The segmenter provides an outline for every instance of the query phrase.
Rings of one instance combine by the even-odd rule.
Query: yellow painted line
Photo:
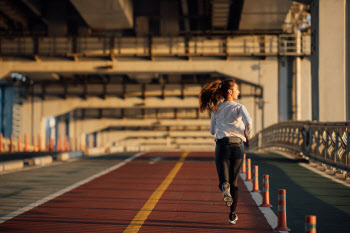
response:
[[[125,230],[123,231],[124,233],[137,232],[141,227],[158,202],[162,195],[166,190],[171,183],[178,172],[182,166],[185,159],[189,152],[184,152],[181,156],[179,160],[171,171],[168,175],[163,181],[160,185],[152,194],[148,200],[134,218]]]

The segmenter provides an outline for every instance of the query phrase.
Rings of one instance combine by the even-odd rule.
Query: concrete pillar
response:
[[[296,91],[295,107],[296,115],[296,120],[300,121],[301,119],[302,108],[301,110],[302,103],[302,92],[302,85],[301,66],[301,58],[299,57],[295,57],[295,71]],[[297,48],[297,53],[301,53],[301,32],[298,30],[296,30],[297,42],[296,44]]]
[[[260,79],[257,83],[264,87],[263,95],[264,105],[263,103],[262,117],[261,115],[262,121],[262,129],[278,122],[278,111],[277,113],[278,105],[278,57],[268,57],[263,61],[263,65],[260,65],[261,61],[259,64],[260,68]]]
[[[289,93],[288,86],[289,69],[288,68],[288,61],[287,57],[280,57],[279,60],[279,80],[278,95],[278,99],[279,103],[278,110],[279,117],[278,121],[285,121],[289,120],[288,109],[289,104],[288,99],[289,99],[288,94]]]
[[[300,100],[298,109],[300,110],[299,120],[303,121],[312,120],[311,101],[311,70],[311,62],[309,58],[310,57],[304,57],[304,58],[300,60],[300,91],[298,95]]]
[[[347,98],[346,94],[348,90],[346,72],[346,0],[336,0],[332,1],[326,0],[316,0],[311,3],[312,25],[312,55],[311,59],[312,63],[312,119],[322,121],[346,121]]]
[[[346,101],[347,101],[346,105],[347,109],[347,115],[346,120],[349,121],[350,119],[350,74],[349,70],[350,64],[350,14],[350,1],[346,1],[346,44],[346,61],[347,59],[346,66],[346,76],[347,86],[346,84],[347,90],[346,96],[347,95]]]

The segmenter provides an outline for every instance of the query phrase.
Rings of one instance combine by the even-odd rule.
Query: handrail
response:
[[[254,150],[273,148],[279,148],[291,151],[316,161],[324,166],[330,167],[334,170],[340,170],[350,172],[350,134],[350,122],[321,122],[299,121],[286,121],[271,126],[263,130],[257,134],[251,139],[249,147]]]
[[[210,38],[204,37],[127,37],[49,37],[18,37],[10,38],[4,37],[0,38],[0,56],[66,56],[70,57],[89,56],[102,56],[119,57],[142,56],[154,57],[169,56],[183,56],[187,57],[196,56],[295,56],[306,56],[310,55],[310,36],[307,35],[298,37],[295,35],[253,35],[249,36],[221,37],[214,37]]]

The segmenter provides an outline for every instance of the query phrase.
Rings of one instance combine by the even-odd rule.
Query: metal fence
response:
[[[0,38],[0,56],[29,56],[33,55],[42,56],[66,56],[70,57],[83,56],[115,56],[119,57],[142,56],[147,56],[151,57],[160,56],[309,56],[311,52],[310,48],[311,44],[309,35],[283,35],[257,35],[226,37],[214,37],[210,38],[204,37],[193,37],[189,38],[183,37],[82,37],[28,37]]]
[[[334,170],[350,172],[350,150],[349,146],[350,140],[350,122],[323,123],[292,121],[287,121],[273,125],[263,130],[253,137],[250,142],[250,149],[265,149],[272,148],[288,150],[308,158]]]

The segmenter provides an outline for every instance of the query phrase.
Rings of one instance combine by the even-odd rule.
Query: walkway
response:
[[[217,187],[217,177],[212,153],[204,153],[158,152],[156,153],[148,153],[136,158],[128,163],[47,202],[5,222],[0,225],[0,232],[122,232],[126,229],[130,229],[133,233],[138,227],[140,232],[227,232],[233,230],[237,232],[273,232],[241,180],[239,181],[240,191],[240,198],[238,204],[239,221],[235,226],[227,223],[229,210],[221,200],[222,196]],[[131,155],[117,155],[77,161],[63,166],[71,166],[70,172],[62,173],[62,181],[58,176],[57,169],[62,169],[60,165],[44,168],[19,172],[0,176],[0,181],[4,178],[9,181],[8,186],[15,183],[15,179],[28,179],[32,173],[37,173],[42,169],[55,173],[54,179],[48,174],[36,182],[41,183],[45,180],[48,187],[57,185],[47,181],[61,181],[60,187],[70,185],[68,177],[74,180],[82,176],[81,171],[91,172],[94,163],[96,173],[100,172],[104,166],[118,166],[122,161]],[[2,197],[3,201],[16,199],[21,193],[14,192]],[[26,188],[21,191],[26,192]],[[2,209],[3,213],[7,211]]]

